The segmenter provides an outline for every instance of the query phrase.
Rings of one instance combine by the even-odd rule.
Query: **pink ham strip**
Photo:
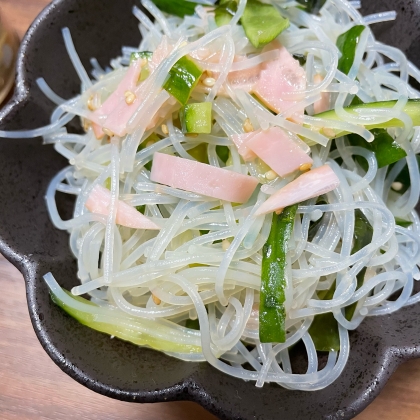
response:
[[[278,113],[282,113],[292,106],[296,104],[296,101],[289,101],[281,99],[284,92],[295,92],[304,91],[306,87],[306,76],[305,71],[287,50],[279,42],[275,41],[265,47],[264,51],[275,48],[279,50],[280,55],[278,59],[264,63],[257,82],[253,85],[252,92],[259,97],[259,99],[265,103],[267,107]],[[303,115],[304,110],[303,108],[297,113]],[[304,99],[303,94],[301,99]]]
[[[116,223],[123,226],[138,229],[145,229],[158,230],[161,228],[158,226],[133,207],[119,200],[118,201],[117,206]],[[109,207],[111,200],[111,194],[109,190],[99,185],[96,185],[91,192],[86,203],[86,208],[93,213],[100,214],[107,216],[109,213]]]
[[[138,82],[142,68],[142,60],[135,60],[129,67],[125,76],[116,89],[108,98],[101,107],[95,112],[102,122],[102,127],[98,125],[93,126],[94,131],[97,138],[102,138],[104,134],[102,128],[106,128],[115,134],[121,137],[126,134],[126,127],[128,122],[137,108],[138,104],[141,99],[139,96]],[[158,66],[172,51],[173,47],[169,42],[166,36],[162,41],[154,52],[151,60],[148,64],[150,72],[153,72]],[[127,90],[137,94],[136,100],[130,104],[126,103],[124,94]],[[152,128],[157,120],[153,120],[146,129]]]
[[[321,99],[320,99],[314,103],[314,113],[316,114],[321,113],[330,109],[330,94],[327,92],[322,92],[321,95]],[[323,77],[319,74],[316,74],[314,78],[314,82],[317,84],[321,83],[323,81]]]
[[[175,46],[171,44],[167,37],[168,36],[164,36],[163,35],[162,40],[156,49],[153,53],[152,59],[150,60],[148,64],[150,72],[152,72],[156,70],[156,69],[166,57],[168,57],[172,52]]]
[[[324,165],[303,174],[275,193],[263,203],[255,213],[256,216],[269,213],[275,211],[282,211],[285,207],[296,204],[311,198],[316,197],[331,191],[338,187],[340,182],[333,170],[328,165]]]
[[[279,176],[284,177],[299,169],[302,165],[307,164],[312,165],[313,161],[280,127],[272,127],[267,130],[258,132],[247,141],[246,147],[252,151],[277,173]]]
[[[250,161],[254,160],[257,156],[256,155],[247,145],[248,141],[258,132],[256,130],[255,132],[236,134],[232,135],[231,138],[238,150],[238,153],[242,156],[245,161]]]
[[[249,200],[258,183],[255,178],[187,159],[177,157],[160,153],[154,153],[153,164],[150,179],[155,182],[167,185],[176,188],[231,202],[243,203]]]
[[[124,77],[116,89],[99,108],[94,113],[102,122],[102,126],[108,129],[112,132],[120,136],[126,135],[125,128],[127,123],[136,108],[139,98],[138,98],[130,105],[125,102],[125,91],[134,91],[136,87],[141,71],[141,60],[135,60],[129,67]],[[102,130],[94,126],[95,135],[99,138],[104,135]]]

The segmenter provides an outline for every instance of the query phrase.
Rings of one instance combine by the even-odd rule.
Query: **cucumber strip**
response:
[[[193,103],[185,105],[179,114],[183,132],[186,133],[207,134],[211,133],[212,125],[212,104],[209,102],[203,102],[201,103]]]
[[[312,14],[317,14],[321,8],[322,8],[326,1],[327,0],[295,0],[304,7],[302,7],[307,13]]]
[[[356,52],[356,49],[360,39],[361,34],[366,27],[362,25],[356,25],[351,28],[347,31],[338,37],[336,43],[337,47],[342,54],[338,62],[338,69],[347,75],[349,72],[353,64]]]
[[[135,52],[131,53],[130,58],[130,63],[131,63],[139,59],[145,59],[149,60],[152,58],[153,54],[153,52],[147,51],[138,51],[140,52]]]
[[[237,5],[238,5],[236,0],[222,0],[219,4],[215,9],[215,21],[218,27],[225,25],[229,24],[229,23],[237,10]]]
[[[362,111],[365,109],[386,108],[390,108],[394,107],[397,101],[390,101],[376,102],[352,105],[344,109],[348,112],[357,115],[357,111]],[[413,122],[413,126],[420,126],[420,99],[409,99],[402,111],[409,115]],[[365,125],[365,129],[371,130],[377,128],[403,127],[402,121],[396,119],[392,119],[387,122],[375,124],[369,124]],[[315,117],[330,120],[337,121],[341,120],[336,113],[335,110],[330,110],[315,115]],[[339,131],[337,130],[332,138],[336,138],[348,134],[346,131]]]
[[[199,4],[188,0],[152,0],[155,5],[162,11],[182,18],[186,15],[193,15],[195,11],[195,7]]]
[[[241,20],[241,23],[244,29],[246,35],[254,47],[259,48],[267,44],[273,40],[282,32],[289,27],[290,23],[288,19],[281,16],[278,10],[272,5],[261,2],[257,0],[248,0]]]
[[[308,331],[313,341],[317,351],[340,351],[340,343],[338,325],[332,312],[316,315]],[[332,300],[335,290],[335,280],[331,287],[323,296],[319,293],[319,297],[323,300]]]
[[[82,324],[97,331],[105,333],[133,343],[138,345],[150,347],[160,351],[186,353],[190,354],[197,353],[201,353],[201,347],[194,345],[181,343],[181,337],[176,338],[177,332],[176,330],[164,325],[156,326],[154,322],[146,319],[138,319],[125,314],[117,310],[111,311],[109,309],[103,308],[79,296],[74,296],[69,292],[60,288],[56,283],[55,292],[50,291],[52,301],[69,315]],[[162,334],[168,336],[171,340],[161,339]]]
[[[338,324],[332,313],[328,312],[320,315],[316,315],[308,331],[312,337],[316,350],[321,351],[340,351],[340,341],[339,337]],[[369,222],[360,209],[355,209],[355,216],[354,243],[351,253],[354,254],[364,247],[371,243],[373,234],[373,229]],[[323,300],[329,300],[333,299],[336,286],[335,280],[329,290],[323,293],[319,291],[318,297]],[[358,302],[353,303],[345,308],[345,318],[351,322]],[[357,291],[363,284],[366,271],[366,266],[357,275]]]
[[[373,152],[377,160],[378,168],[382,168],[398,161],[407,156],[406,152],[404,150],[385,129],[372,129],[371,131],[374,136],[374,140],[370,143],[365,141],[363,138],[356,134],[348,134],[347,137],[351,146],[360,146]],[[364,170],[368,171],[368,165],[366,160],[362,157],[357,155],[355,157],[357,162],[361,165]]]
[[[169,72],[169,77],[163,87],[164,89],[178,100],[182,105],[186,105],[193,89],[196,87],[204,71],[190,58],[185,56],[179,59],[174,65]]]
[[[139,51],[141,52],[137,52],[131,53],[130,58],[130,64],[137,60],[141,59],[145,59],[148,61],[152,60],[153,53],[149,51]],[[138,82],[141,82],[145,80],[150,74],[150,72],[148,64],[147,64],[142,67]]]
[[[259,335],[261,343],[285,342],[286,338],[285,323],[286,314],[284,304],[285,300],[286,274],[287,255],[289,242],[293,231],[294,221],[298,205],[295,205],[285,208],[280,215],[274,214],[269,237],[263,248],[263,255],[261,281],[259,312]]]
[[[356,209],[355,212],[354,242],[351,254],[354,254],[372,242],[373,232],[373,228],[363,213],[360,209]],[[357,301],[355,303],[345,308],[345,313],[346,319],[350,321],[353,317],[357,305]],[[363,284],[366,271],[366,267],[362,267],[364,268],[356,275],[357,281],[357,291]]]

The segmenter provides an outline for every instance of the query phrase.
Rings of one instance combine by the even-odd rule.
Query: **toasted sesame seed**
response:
[[[160,299],[155,295],[152,292],[152,298],[153,302],[157,305],[160,305],[161,301],[161,299]]]
[[[312,164],[310,163],[304,163],[306,164],[302,164],[299,168],[300,171],[302,172],[306,172],[310,170],[312,166]]]
[[[89,110],[94,111],[96,110],[96,108],[93,103],[94,98],[92,97],[94,96],[90,96],[90,97],[87,102],[87,106]]]
[[[85,131],[86,133],[89,129],[91,124],[89,120],[82,118],[82,124]]]
[[[162,129],[163,134],[168,135],[169,133],[169,132],[168,128],[166,124],[162,124],[161,127],[161,131]]]
[[[254,131],[254,128],[249,118],[248,118],[244,121],[243,128],[246,133],[248,133]]]
[[[211,77],[208,77],[203,80],[203,84],[208,87],[212,87],[214,86],[216,81],[215,79]]]
[[[334,130],[330,128],[326,127],[323,127],[322,130],[321,130],[324,135],[331,138],[335,137],[336,134]]]
[[[324,79],[324,77],[320,74],[316,74],[314,77],[314,82],[318,84],[322,82]]]
[[[114,133],[110,130],[106,128],[103,128],[102,130],[107,136],[112,137],[114,136]]]
[[[129,105],[131,105],[136,99],[136,95],[131,91],[126,91],[124,94],[125,98],[125,102]]]
[[[266,175],[264,175],[267,180],[273,180],[278,177],[278,175],[275,171],[271,170],[269,170],[269,171],[264,174]]]
[[[391,185],[392,189],[396,191],[401,191],[403,187],[403,184],[400,182],[393,182]]]
[[[231,242],[229,240],[225,239],[222,242],[222,249],[225,251],[227,251],[229,248],[231,244]]]
[[[213,72],[210,70],[206,70],[207,76],[210,78],[214,77],[213,76]]]
[[[278,215],[281,214],[284,209],[282,208],[279,209],[274,212]]]

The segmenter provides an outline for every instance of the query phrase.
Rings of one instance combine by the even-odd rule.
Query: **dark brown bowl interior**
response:
[[[333,385],[321,391],[313,392],[290,391],[270,384],[258,389],[252,384],[226,376],[205,363],[185,363],[145,348],[140,348],[86,328],[69,317],[51,302],[42,275],[51,270],[62,286],[69,288],[77,284],[76,265],[69,249],[67,233],[54,228],[49,220],[44,201],[44,195],[50,179],[68,163],[49,146],[43,146],[39,139],[0,140],[0,251],[24,274],[30,315],[36,333],[44,349],[61,369],[82,384],[99,393],[125,401],[148,402],[183,400],[196,401],[222,419],[348,419],[353,417],[375,398],[399,363],[420,355],[420,304],[406,308],[390,317],[369,318],[351,337],[351,354],[344,373]],[[66,53],[61,34],[61,27],[69,26],[77,49],[85,66],[89,68],[89,58],[95,56],[103,66],[119,53],[122,45],[138,46],[139,36],[136,19],[130,13],[135,0],[63,0],[54,2],[34,22],[22,45],[18,66],[17,90],[13,99],[0,115],[0,129],[36,128],[47,123],[53,106],[41,93],[34,82],[41,75],[59,95],[69,98],[78,92],[79,82]],[[396,9],[399,17],[396,22],[376,25],[376,33],[382,41],[402,48],[414,63],[420,64],[420,1],[363,1],[363,14]],[[59,196],[59,209],[66,218],[71,216],[72,202],[67,198]],[[298,347],[293,360],[297,367],[305,366]]]

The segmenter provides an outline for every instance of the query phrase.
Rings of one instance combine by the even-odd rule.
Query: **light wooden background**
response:
[[[156,404],[133,404],[117,401],[98,395],[75,382],[61,371],[44,352],[36,338],[31,325],[27,310],[24,283],[21,274],[0,255],[0,420],[132,420],[136,419],[149,420],[163,419],[168,420],[210,420],[216,418],[196,404],[189,402],[162,403]],[[377,399],[355,419],[360,420],[420,420],[420,360],[413,360],[400,367]],[[13,26],[18,33],[22,37],[30,23],[49,0],[0,0],[0,6],[3,18]]]

